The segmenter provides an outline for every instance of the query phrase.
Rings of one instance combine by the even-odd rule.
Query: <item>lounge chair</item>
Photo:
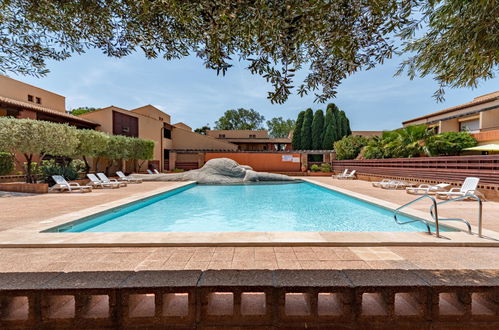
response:
[[[436,197],[442,199],[447,199],[466,196],[469,195],[473,195],[477,193],[477,187],[480,179],[476,177],[467,177],[460,188],[453,188],[450,190],[446,192],[438,192],[436,193]]]
[[[414,186],[413,184],[405,182],[405,181],[398,180],[394,180],[390,182],[379,186],[383,189],[391,189],[395,190],[400,189],[405,189],[405,188]]]
[[[372,182],[372,186],[375,187],[382,187],[380,186],[388,184],[395,180],[387,179],[383,179],[380,181],[376,182]]]
[[[119,188],[119,183],[108,182],[110,183],[103,182],[94,175],[96,174],[92,174],[91,173],[87,174],[87,178],[90,180],[88,184],[95,188],[97,187],[104,188]]]
[[[445,192],[446,190],[450,185],[451,184],[441,183],[436,185],[422,184],[417,187],[407,187],[405,191],[409,194],[415,194],[419,195],[430,194],[434,194],[438,192]]]
[[[155,174],[149,169],[147,169],[147,173],[153,175],[151,174]]]
[[[336,175],[332,175],[332,178],[336,178],[336,179],[342,176],[343,176],[347,175],[348,171],[348,169],[346,169],[341,173]]]
[[[91,192],[93,187],[89,186],[82,186],[78,183],[71,182],[67,182],[65,178],[63,176],[57,175],[53,175],[52,178],[54,180],[56,184],[50,188],[50,191],[57,191],[62,192],[66,190],[70,192],[76,191],[85,192]]]
[[[118,184],[119,187],[123,186],[124,187],[128,186],[126,182],[121,182],[115,179],[110,179],[103,173],[97,173],[97,175],[101,182],[106,183],[114,184]]]
[[[160,172],[156,169],[152,170],[154,171],[154,174],[160,174]]]
[[[117,171],[116,173],[118,176],[118,181],[121,181],[129,183],[142,183],[143,181],[144,180],[140,179],[128,177],[121,171]]]
[[[338,176],[338,179],[356,179],[356,170],[352,170],[352,172],[348,173],[347,174],[342,176]]]

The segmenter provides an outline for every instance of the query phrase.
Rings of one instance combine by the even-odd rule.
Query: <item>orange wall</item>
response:
[[[300,172],[300,162],[296,163],[292,162],[282,161],[282,155],[291,155],[294,157],[300,158],[300,154],[290,153],[289,154],[285,153],[215,153],[205,152],[205,162],[211,159],[218,158],[230,158],[242,165],[248,165],[257,171],[266,171],[289,172]]]

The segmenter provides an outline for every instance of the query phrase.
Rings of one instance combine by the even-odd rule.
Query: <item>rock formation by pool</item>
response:
[[[135,178],[139,178],[145,181],[196,181],[205,184],[226,184],[252,182],[267,181],[295,181],[292,178],[285,175],[254,171],[251,167],[244,165],[240,165],[233,160],[226,158],[218,158],[207,161],[203,167],[199,169],[180,173],[160,174],[132,174],[131,177]]]

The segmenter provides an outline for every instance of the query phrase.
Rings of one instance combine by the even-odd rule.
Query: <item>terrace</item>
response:
[[[52,226],[55,218],[68,222],[72,215],[81,216],[179,187],[187,183],[147,182],[122,189],[99,190],[88,194],[50,194],[14,196],[0,198],[2,212],[0,272],[4,314],[1,319],[4,325],[30,326],[36,321],[51,326],[82,325],[86,326],[147,325],[199,325],[226,326],[279,324],[283,326],[365,324],[374,321],[403,325],[410,321],[422,325],[429,321],[450,325],[457,320],[469,320],[475,324],[497,322],[497,302],[489,288],[498,286],[495,270],[499,268],[499,259],[496,254],[499,226],[494,215],[499,213],[499,202],[484,202],[484,227],[488,238],[480,239],[461,232],[458,238],[446,233],[447,239],[437,239],[424,233],[349,233],[347,241],[339,235],[329,236],[329,242],[297,241],[301,234],[279,236],[276,232],[273,240],[244,243],[253,233],[206,233],[201,237],[194,234],[170,233],[92,233],[90,240],[77,237],[89,233],[39,233],[40,229]],[[401,192],[373,188],[368,181],[342,181],[324,177],[315,177],[308,180],[324,186],[385,201],[387,206],[405,203],[414,197]],[[447,217],[466,217],[475,226],[475,213],[469,202],[455,202],[452,208],[442,208],[441,215]],[[413,212],[426,212],[427,205],[415,205]],[[403,234],[404,242],[396,235]],[[53,236],[47,241],[44,236]]]

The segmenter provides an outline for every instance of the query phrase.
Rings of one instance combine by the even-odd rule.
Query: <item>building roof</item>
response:
[[[56,110],[48,108],[27,102],[21,101],[16,100],[2,96],[0,96],[0,103],[4,103],[9,105],[31,110],[56,116],[68,119],[69,120],[80,122],[88,124],[95,126],[99,126],[100,124],[90,120],[76,116],[63,112]]]
[[[236,143],[291,143],[291,140],[287,138],[224,138],[218,140],[225,140],[229,142]]]
[[[371,137],[374,136],[381,136],[383,132],[384,131],[352,131],[352,135],[357,136]]]
[[[491,93],[486,94],[476,97],[470,102],[455,106],[451,107],[435,112],[422,116],[405,121],[401,124],[406,124],[411,122],[429,118],[439,115],[449,113],[454,111],[459,110],[478,105],[490,102],[499,99],[499,90]]]

